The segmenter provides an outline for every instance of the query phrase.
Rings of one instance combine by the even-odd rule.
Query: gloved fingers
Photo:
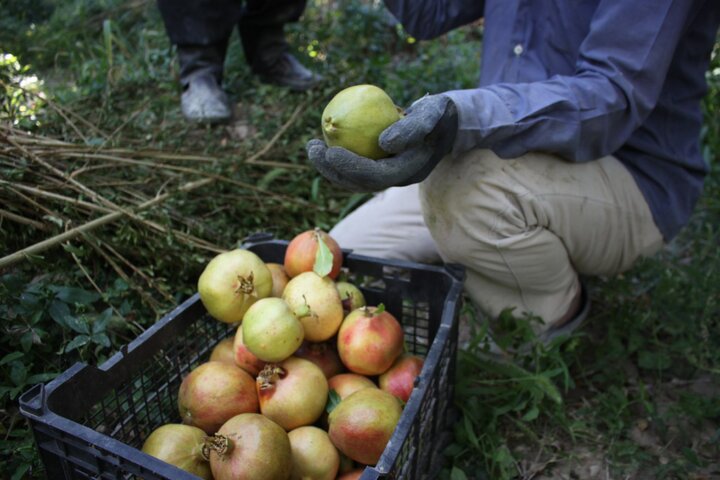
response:
[[[352,191],[367,192],[380,190],[386,187],[382,173],[375,161],[358,155],[340,147],[331,147],[326,149],[325,155],[314,162],[316,169],[326,178],[334,184]]]
[[[311,139],[306,145],[306,150],[309,160],[314,164],[321,159],[324,159],[327,150],[327,146],[323,140],[317,139]]]
[[[385,176],[392,179],[393,185],[401,186],[416,183],[424,179],[435,164],[417,181],[418,173],[426,170],[427,166],[431,161],[433,157],[433,150],[424,145],[408,149],[402,153],[390,158],[378,160]]]
[[[428,119],[419,117],[413,114],[409,114],[391,125],[381,133],[378,143],[383,150],[391,154],[396,154],[408,149],[408,147],[421,144],[428,133],[432,130],[432,126],[428,124]]]
[[[324,158],[315,163],[316,168],[327,179],[336,185],[352,191],[361,192],[372,192],[382,190],[397,185],[405,185],[417,182],[412,179],[418,176],[418,172],[424,172],[433,155],[431,149],[424,146],[408,150],[397,156],[376,160],[371,160],[354,154],[344,149],[337,147],[328,148]],[[427,177],[428,170],[421,178]]]
[[[411,107],[407,109],[405,117],[391,125],[380,135],[379,142],[380,147],[389,153],[399,153],[414,146],[422,144],[426,137],[435,127],[444,114],[449,98],[442,95],[425,96],[414,103]]]

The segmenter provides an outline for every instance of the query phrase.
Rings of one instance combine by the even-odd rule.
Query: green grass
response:
[[[0,135],[0,178],[19,184],[39,186],[93,203],[88,196],[58,183],[33,160],[33,154],[69,172],[90,168],[74,178],[110,201],[128,206],[184,183],[212,175],[217,181],[140,214],[142,220],[161,226],[161,232],[138,220],[120,220],[31,257],[0,273],[0,310],[4,335],[0,337],[0,470],[15,478],[43,476],[30,435],[17,410],[17,396],[34,383],[50,379],[77,360],[98,363],[194,291],[197,276],[214,253],[197,238],[225,249],[252,232],[265,230],[284,238],[316,225],[327,229],[365,198],[332,187],[306,166],[304,143],[318,135],[321,108],[338,89],[360,81],[380,85],[402,106],[423,94],[472,86],[477,78],[481,29],[472,25],[432,42],[416,42],[390,23],[383,10],[358,0],[340,2],[341,10],[312,4],[301,23],[290,28],[289,37],[299,56],[328,79],[313,93],[293,94],[259,84],[246,67],[238,40],[234,36],[227,61],[227,86],[240,111],[240,120],[229,127],[204,127],[186,124],[180,116],[174,56],[153,1],[27,0],[9,3],[0,25],[0,46],[18,59],[0,61],[0,123],[70,143],[83,154],[112,153],[120,159],[146,162],[119,167],[110,160],[63,158],[43,145],[28,144],[22,154]],[[499,364],[485,357],[480,344],[459,355],[456,401],[461,415],[448,452],[447,478],[713,478],[720,475],[720,395],[718,377],[720,369],[720,174],[717,159],[720,145],[720,71],[708,76],[711,88],[706,101],[705,154],[713,169],[691,222],[668,247],[621,277],[593,279],[590,284],[594,305],[588,326],[579,335],[545,349],[538,347],[517,366]],[[3,218],[0,228],[1,251],[10,253],[98,217],[100,213],[0,185],[0,207],[35,222],[34,226]],[[282,129],[283,133],[260,160],[270,163],[247,164]],[[42,83],[25,83],[27,93],[12,86],[27,75],[37,75]],[[192,159],[169,158],[171,151],[193,155]],[[298,107],[303,113],[287,122]],[[45,100],[31,92],[45,91]],[[717,54],[712,68],[720,68]]]

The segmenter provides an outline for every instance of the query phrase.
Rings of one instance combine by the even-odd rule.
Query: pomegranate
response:
[[[245,413],[230,418],[207,443],[212,473],[215,480],[289,480],[293,466],[291,446],[287,433],[279,426],[268,418],[256,413]]]
[[[202,364],[190,372],[183,380],[179,389],[178,402],[179,413],[184,424],[196,426],[209,434],[215,433],[226,420],[241,413],[258,411],[259,404],[253,379],[248,373],[236,366],[229,365],[225,363],[213,361]]]
[[[203,430],[193,426],[178,424],[166,424],[153,431],[146,439],[142,447],[143,452],[206,480],[211,480],[212,476],[210,466],[203,450],[206,434]]]
[[[379,389],[371,388],[365,388],[353,393],[341,401],[329,415],[329,435],[333,443],[339,450],[352,459],[362,464],[371,465],[376,464],[390,439],[402,413],[402,409],[399,400],[392,395]]]
[[[395,317],[381,307],[364,307],[353,311],[343,321],[338,333],[338,352],[343,363],[350,371],[364,375],[380,375],[390,368],[399,355],[403,352],[404,344],[404,334],[401,326]]]
[[[396,396],[404,402],[407,402],[413,390],[415,379],[420,375],[424,362],[422,358],[414,355],[406,354],[398,358],[391,368],[380,376],[378,380],[380,388]]]
[[[339,453],[324,430],[313,426],[303,426],[288,432],[292,451],[293,463],[293,470],[291,478],[295,480],[335,480],[339,468],[340,460]]]
[[[337,333],[339,327],[343,320],[344,314],[339,294],[333,281],[326,277],[321,277],[313,272],[304,272],[291,279],[284,290],[283,298],[302,323],[305,334],[305,339],[312,342],[321,342],[329,339]]]
[[[234,360],[235,364],[256,378],[256,376],[266,363],[259,359],[248,349],[243,340],[243,329],[241,327],[237,329],[234,339],[233,346]]]
[[[359,390],[365,388],[377,388],[377,386],[370,378],[354,373],[343,373],[334,376],[328,380],[328,385],[330,389],[335,391],[340,397],[342,399]]]
[[[270,296],[275,297],[281,297],[286,284],[288,283],[289,277],[285,271],[284,266],[280,264],[276,263],[265,263],[271,273],[273,285],[272,288],[272,292]]]
[[[308,342],[304,342],[294,354],[294,356],[308,360],[317,365],[323,372],[328,379],[344,371],[344,367],[333,344],[329,342],[316,343]]]
[[[303,326],[285,301],[279,298],[270,297],[258,301],[250,307],[245,315],[241,326],[243,333],[243,340],[245,345],[251,353],[261,360],[267,362],[279,362],[291,356],[300,346],[304,337]]]
[[[209,262],[200,276],[198,282],[198,289],[201,300],[210,315],[223,322],[230,323],[236,323],[241,321],[246,311],[257,299],[269,296],[272,290],[272,277],[270,271],[262,260],[255,253],[242,249],[237,249],[217,255]]]
[[[319,247],[319,239],[321,239],[328,248],[332,256],[332,266],[328,275],[331,279],[335,279],[338,275],[340,271],[342,262],[342,253],[340,248],[336,241],[325,232],[317,228],[299,234],[292,239],[288,245],[284,260],[284,265],[287,275],[293,278],[304,272],[309,272],[313,271]]]
[[[362,307],[366,306],[366,302],[361,290],[352,283],[340,281],[341,282],[336,282],[336,287],[339,293],[343,307],[344,313],[347,314],[352,311]]]
[[[234,337],[229,337],[220,341],[214,348],[211,353],[209,360],[212,361],[218,361],[232,365],[236,365],[235,361],[235,357],[233,349]]]
[[[307,360],[295,357],[291,357],[279,364],[269,364],[265,366],[256,379],[256,385],[261,413],[277,423],[288,431],[306,425],[314,423],[322,414],[326,405],[328,397],[328,386],[325,376],[318,366]]]

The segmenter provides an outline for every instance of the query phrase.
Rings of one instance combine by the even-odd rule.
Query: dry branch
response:
[[[229,183],[251,192],[306,205],[318,206],[301,199],[291,198],[259,188],[253,185],[225,176],[203,172],[197,169],[130,159],[112,155],[99,154],[96,150],[80,148],[75,145],[73,149],[86,159],[92,158],[145,166],[163,171],[176,172],[204,177],[184,184],[141,203],[127,206],[121,206],[106,198],[73,177],[72,173],[65,172],[41,157],[40,152],[32,149],[32,145],[50,148],[45,153],[56,159],[59,157],[76,156],[67,150],[71,144],[67,144],[42,137],[33,137],[15,129],[0,125],[0,138],[6,139],[8,143],[28,159],[41,166],[55,177],[47,179],[56,185],[69,187],[89,197],[94,203],[86,202],[52,192],[47,192],[37,188],[25,186],[20,187],[27,192],[100,211],[107,210],[107,214],[15,252],[0,259],[0,269],[10,266],[32,255],[36,255],[48,249],[124,217],[128,217],[157,232],[172,233],[184,241],[200,248],[215,252],[223,251],[223,249],[209,242],[186,233],[167,228],[155,222],[139,217],[138,213],[156,206],[175,196],[185,194],[217,181]],[[246,160],[246,164],[258,164],[259,159],[269,151],[296,120],[305,107],[301,104],[264,147]],[[166,153],[164,157],[184,160],[206,158]],[[3,180],[0,184],[12,190],[12,184]],[[240,162],[229,169],[231,174],[238,170]],[[13,188],[14,193],[27,197]]]

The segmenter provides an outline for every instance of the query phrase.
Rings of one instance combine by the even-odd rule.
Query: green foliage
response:
[[[0,276],[0,316],[3,320],[4,335],[0,339],[0,373],[3,380],[0,386],[0,410],[5,412],[2,428],[4,440],[0,445],[5,464],[2,470],[19,479],[32,468],[37,469],[38,461],[25,423],[20,418],[15,404],[19,395],[33,385],[50,381],[76,361],[101,362],[111,353],[113,345],[120,345],[139,332],[132,331],[122,316],[127,316],[132,309],[132,299],[126,297],[127,287],[119,280],[103,295],[74,286],[54,283],[55,279],[70,282],[71,278],[44,276],[30,278],[21,273],[8,273]],[[107,306],[106,301],[119,304],[117,313]]]
[[[30,67],[21,65],[14,55],[0,51],[0,122],[9,121],[21,128],[31,129],[38,126],[37,116],[44,105],[42,83],[36,76],[29,73]]]

